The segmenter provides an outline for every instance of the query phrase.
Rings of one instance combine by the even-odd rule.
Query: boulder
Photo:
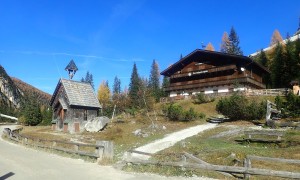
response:
[[[85,125],[85,129],[89,132],[97,132],[101,130],[107,125],[110,120],[109,118],[105,116],[100,116],[102,117],[95,117],[93,120],[89,120]]]

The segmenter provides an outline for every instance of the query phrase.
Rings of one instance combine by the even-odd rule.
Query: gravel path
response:
[[[206,130],[214,128],[218,125],[209,123],[207,124],[205,124],[192,127],[176,132],[169,134],[165,137],[162,139],[157,140],[153,142],[137,148],[134,150],[148,153],[155,153],[170,147],[174,145],[176,143],[182,140],[195,135]],[[151,157],[150,156],[133,153],[132,153],[131,157],[140,159],[145,160],[149,159]]]
[[[187,179],[183,177],[166,177],[153,174],[129,173],[118,170],[110,166],[101,166],[94,163],[89,163],[82,160],[63,157],[53,154],[29,148],[2,140],[1,136],[5,126],[0,126],[0,179],[19,180],[27,179],[34,180],[69,180],[67,179],[78,180],[87,179],[92,180],[96,179],[109,180],[141,180],[139,179],[148,180],[165,180],[174,179]],[[206,178],[194,177],[196,178],[188,178],[189,179],[210,179]]]

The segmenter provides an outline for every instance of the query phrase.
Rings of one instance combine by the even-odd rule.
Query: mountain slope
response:
[[[17,87],[9,76],[6,72],[4,68],[0,65],[0,99],[1,111],[5,111],[2,109],[9,108],[13,108],[11,109],[19,108],[20,106],[23,94],[22,93]]]
[[[14,77],[11,77],[12,80],[17,87],[23,92],[26,99],[32,100],[32,99],[36,100],[39,105],[48,106],[49,106],[49,102],[51,98],[51,95],[42,91],[27,83],[26,83],[19,79]]]

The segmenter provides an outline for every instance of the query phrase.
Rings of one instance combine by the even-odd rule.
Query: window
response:
[[[86,122],[87,118],[87,110],[84,110],[84,119]]]

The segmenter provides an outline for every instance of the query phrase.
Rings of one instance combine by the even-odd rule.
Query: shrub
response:
[[[231,96],[227,98],[223,98],[218,102],[216,107],[217,111],[228,117],[232,120],[250,120],[259,119],[263,118],[266,112],[266,104],[265,102],[261,102],[259,103],[255,101],[250,101],[242,95],[236,93]]]
[[[166,115],[170,120],[175,121],[190,121],[195,120],[200,117],[200,118],[204,118],[205,116],[206,115],[202,113],[198,113],[192,108],[191,108],[188,110],[187,111],[182,108],[182,106],[174,104],[170,104],[169,106],[163,108],[163,110]]]
[[[286,106],[286,110],[290,115],[292,117],[299,117],[300,115],[300,96],[294,95],[293,93],[289,93],[286,98],[287,99]]]
[[[172,104],[168,107],[167,112],[167,117],[171,120],[177,121],[182,119],[183,115],[183,108],[181,106],[173,104]]]
[[[184,119],[182,120],[187,121],[189,121],[197,119],[199,116],[197,112],[195,112],[193,108],[188,109],[190,110],[184,112]]]

